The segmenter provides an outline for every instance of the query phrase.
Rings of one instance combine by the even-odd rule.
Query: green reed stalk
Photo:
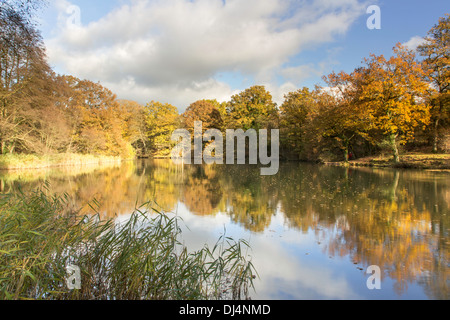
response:
[[[170,300],[243,299],[248,298],[249,288],[253,288],[254,268],[247,256],[248,243],[223,236],[212,250],[206,245],[202,250],[191,252],[181,243],[181,219],[153,210],[145,205],[140,210],[136,210],[126,222],[118,224],[111,220],[102,221],[98,214],[80,217],[76,210],[68,210],[69,196],[49,196],[45,188],[27,194],[21,193],[0,195],[0,299],[97,300],[134,300],[151,299]],[[77,265],[81,271],[81,289],[69,290],[66,283],[68,265]]]

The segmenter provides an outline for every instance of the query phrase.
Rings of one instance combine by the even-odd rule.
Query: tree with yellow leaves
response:
[[[393,50],[395,55],[388,59],[383,56],[371,55],[369,59],[365,59],[366,66],[359,70],[361,78],[361,90],[359,98],[365,109],[365,113],[373,128],[381,132],[388,140],[393,152],[395,163],[399,162],[398,143],[404,144],[408,141],[414,139],[415,129],[429,124],[430,118],[430,107],[427,103],[425,97],[429,94],[430,88],[428,83],[424,81],[425,73],[420,63],[416,61],[414,52],[397,43]]]
[[[285,95],[285,99],[280,108],[280,119],[281,141],[284,146],[289,150],[298,154],[304,152],[308,127],[307,126],[310,114],[315,105],[315,97],[314,92],[312,92],[307,88],[305,87],[294,92],[290,92]]]
[[[152,151],[155,156],[168,156],[173,145],[171,142],[171,136],[174,130],[176,130],[179,124],[179,116],[178,109],[174,106],[167,103],[163,103],[152,101],[144,107],[145,118],[147,129],[147,136],[152,146]]]

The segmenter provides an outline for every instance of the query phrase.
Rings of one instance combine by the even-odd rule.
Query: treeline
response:
[[[1,32],[0,53],[0,153],[32,153],[43,154],[67,152],[74,153],[132,156],[133,152],[131,132],[134,124],[131,119],[135,116],[133,106],[120,104],[113,93],[99,84],[65,75],[57,75],[50,67],[46,59],[44,43],[32,20],[32,14],[41,1],[3,1],[0,10],[0,28]]]
[[[427,146],[435,152],[446,148],[444,136],[448,139],[450,115],[449,106],[449,15],[443,18],[431,29],[425,42],[415,52],[399,45],[394,48],[392,58],[372,55],[351,73],[332,73],[324,77],[326,87],[306,88],[287,94],[281,106],[277,106],[264,86],[253,86],[221,103],[216,100],[202,100],[192,103],[181,116],[176,107],[166,103],[152,101],[144,106],[133,101],[119,100],[114,93],[100,84],[67,75],[57,75],[47,63],[44,44],[39,32],[30,19],[37,1],[22,0],[14,2],[5,1],[0,9],[1,42],[0,47],[0,154],[25,153],[45,154],[56,153],[76,153],[115,156],[130,158],[137,156],[168,156],[174,144],[171,137],[173,130],[182,127],[192,130],[194,121],[203,121],[203,129],[280,129],[282,154],[285,158],[305,160],[346,160],[355,156],[367,156],[389,147],[395,160],[399,161],[399,146]]]

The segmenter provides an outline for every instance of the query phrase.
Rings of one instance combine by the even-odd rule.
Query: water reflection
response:
[[[362,297],[356,288],[345,281],[345,277],[358,278],[362,285],[361,274],[349,275],[349,266],[355,264],[361,271],[371,264],[382,267],[384,280],[392,283],[392,292],[399,296],[412,294],[419,285],[422,294],[431,299],[449,299],[449,224],[450,182],[448,174],[422,171],[379,170],[366,168],[353,169],[293,163],[282,164],[278,176],[261,176],[258,168],[250,166],[177,166],[166,160],[128,162],[119,166],[83,168],[34,172],[0,173],[0,192],[7,192],[19,188],[34,189],[44,181],[50,181],[51,192],[71,194],[77,205],[84,205],[85,210],[91,210],[86,204],[95,199],[102,205],[99,209],[105,217],[125,215],[144,202],[151,200],[154,206],[167,211],[187,211],[191,221],[209,221],[202,227],[206,230],[212,226],[212,221],[226,221],[253,236],[255,250],[254,254],[267,278],[261,285],[261,291],[267,291],[270,298],[351,298]],[[297,283],[290,278],[295,275],[303,288],[301,292],[289,285],[282,290],[281,284]],[[321,258],[313,263],[305,264],[305,256],[308,250]],[[283,293],[273,296],[270,290],[277,286]],[[273,265],[267,258],[277,256],[277,264]],[[320,293],[313,291],[313,284],[322,288]],[[343,258],[347,263],[345,267],[340,265]],[[321,274],[316,273],[321,268],[325,269]],[[337,271],[341,278],[333,276]]]

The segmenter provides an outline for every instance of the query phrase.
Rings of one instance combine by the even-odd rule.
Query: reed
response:
[[[93,300],[187,300],[248,299],[250,289],[254,289],[253,283],[255,269],[248,257],[249,244],[243,240],[237,241],[225,236],[220,237],[213,249],[206,245],[200,250],[191,253],[182,242],[181,219],[152,209],[148,203],[137,210],[124,223],[117,223],[113,220],[101,220],[98,214],[80,217],[77,210],[69,207],[69,197],[65,194],[61,196],[49,195],[45,187],[26,194],[22,192],[0,196],[0,299]],[[70,290],[66,283],[68,265],[77,265],[81,271],[81,289]]]
[[[123,159],[119,157],[98,155],[88,155],[69,153],[63,153],[61,154],[49,154],[45,155],[29,154],[10,154],[0,155],[0,170],[12,170],[35,169],[39,169],[57,167],[84,166],[91,165],[97,165],[111,163],[120,163]]]

